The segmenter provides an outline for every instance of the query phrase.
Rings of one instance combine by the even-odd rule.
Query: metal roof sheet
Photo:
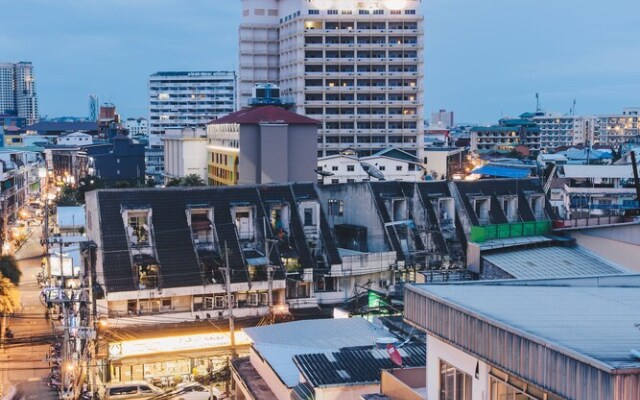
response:
[[[299,371],[293,361],[293,355],[310,354],[337,351],[344,347],[370,346],[374,344],[375,339],[386,337],[393,337],[386,329],[377,326],[362,318],[349,318],[347,319],[328,319],[296,321],[287,323],[258,327],[247,328],[243,329],[253,342],[253,346],[268,363],[288,387],[293,387],[299,383]]]
[[[550,287],[543,282],[539,285],[523,286],[487,284],[459,285],[412,285],[413,290],[453,306],[477,318],[553,348],[574,359],[590,360],[601,368],[620,369],[640,368],[640,361],[630,354],[630,350],[640,348],[638,330],[634,325],[638,323],[638,311],[640,307],[639,285],[631,283],[626,287],[584,287],[572,286],[568,279],[566,285]]]
[[[502,166],[490,165],[486,165],[482,167],[472,170],[472,174],[486,175],[505,178],[527,178],[530,174],[530,170],[527,168],[514,168]]]
[[[558,247],[544,247],[531,249],[521,249],[514,251],[485,255],[483,259],[490,262],[517,279],[557,278],[602,275],[624,274],[628,272],[600,258],[576,248]]]
[[[631,165],[564,165],[564,178],[623,178],[628,179],[633,178],[633,174]]]

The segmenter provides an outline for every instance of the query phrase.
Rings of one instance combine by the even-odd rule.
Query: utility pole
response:
[[[233,304],[231,290],[231,276],[228,255],[228,250],[227,243],[225,240],[225,276],[227,296],[227,302],[229,315],[228,318],[229,325],[231,346],[232,357],[234,360],[236,356],[235,339],[234,321],[233,310]]]
[[[271,263],[270,255],[271,253],[271,246],[277,244],[277,240],[267,238],[266,219],[265,217],[264,224],[265,252],[265,255],[267,259],[267,264],[266,268],[268,281],[268,299],[269,315],[270,323],[275,323],[275,316],[273,310],[273,273],[274,269]]]

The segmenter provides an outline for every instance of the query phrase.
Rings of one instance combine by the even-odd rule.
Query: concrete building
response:
[[[637,141],[640,137],[640,108],[625,108],[621,114],[598,115],[596,118],[596,123],[594,137],[594,142],[605,145],[618,146],[631,141]]]
[[[412,155],[396,148],[382,150],[370,156],[364,157],[358,157],[357,152],[350,150],[345,150],[338,154],[319,158],[317,170],[319,175],[319,180],[323,184],[345,183],[382,180],[415,182],[425,180],[425,171],[419,159]]]
[[[133,137],[138,136],[148,136],[149,132],[149,124],[147,119],[143,118],[129,118],[123,123],[123,127],[128,131],[129,136]]]
[[[454,111],[448,111],[444,109],[440,109],[440,110],[431,114],[430,125],[442,125],[444,128],[449,129],[454,127]]]
[[[255,83],[271,82],[278,83],[284,96],[292,96],[298,113],[320,120],[322,124],[318,146],[318,157],[334,155],[347,148],[355,148],[364,157],[393,146],[420,157],[422,152],[424,115],[424,31],[420,0],[376,2],[340,2],[291,0],[283,1],[243,0],[242,22],[240,26],[239,105],[243,106],[248,103]]]
[[[73,132],[75,133],[64,134],[60,136],[56,139],[56,144],[62,146],[80,146],[89,145],[93,144],[93,137],[88,134],[80,132]]]
[[[209,175],[209,183],[215,186],[241,184],[255,184],[297,182],[313,182],[316,178],[316,147],[318,139],[317,121],[272,105],[245,108],[222,118],[207,123]]]
[[[525,146],[530,152],[537,152],[541,150],[541,130],[536,123],[529,119],[525,118],[526,114],[518,119],[504,118],[499,121],[499,124],[487,127],[473,127],[471,130],[471,150],[476,151],[484,151],[502,148],[514,147],[520,145]]]
[[[174,71],[170,72],[160,72],[152,74],[149,79],[149,134],[162,134],[168,129],[180,129],[188,127],[202,127],[211,120],[229,114],[235,110],[236,74],[231,71]]]
[[[33,66],[31,62],[21,62],[17,63],[0,63],[0,114],[9,113],[25,119],[28,124],[35,124],[39,119],[38,108],[38,104]]]
[[[561,146],[570,146],[574,145],[592,143],[594,137],[596,121],[596,117],[590,116],[560,115],[558,114],[547,113],[543,115],[536,114],[532,119],[540,129],[540,147],[543,149],[554,149]]]
[[[111,142],[104,144],[97,144],[81,147],[89,159],[89,169],[93,171],[93,175],[97,176],[108,184],[112,185],[118,182],[127,182],[133,186],[137,186],[144,185],[146,181],[145,175],[144,152],[144,145],[133,142],[129,137],[122,135],[117,135]]]
[[[466,174],[466,169],[469,165],[469,161],[467,158],[468,150],[464,148],[452,147],[426,147],[424,151],[424,157],[423,162],[428,176],[430,176],[434,179],[441,179],[450,180],[455,177],[460,177]]]
[[[427,333],[427,362],[426,375],[427,399],[466,399],[473,400],[517,398],[558,400],[563,399],[597,400],[602,399],[634,399],[640,397],[640,364],[635,313],[640,304],[640,275],[624,275],[577,278],[528,280],[429,285],[409,285],[405,294],[405,317],[407,321]]]
[[[165,185],[171,178],[182,178],[188,175],[194,174],[202,178],[203,182],[207,182],[208,178],[207,171],[207,138],[205,128],[184,128],[182,129],[168,129],[161,138],[164,150],[164,179]]]

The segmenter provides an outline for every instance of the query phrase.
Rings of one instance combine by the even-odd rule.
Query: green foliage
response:
[[[182,180],[179,178],[171,178],[167,183],[165,186],[168,187],[174,187],[181,186]]]
[[[1,274],[0,275],[0,314],[7,314],[12,313],[18,310],[20,303],[20,299],[19,292],[15,284],[12,283],[11,280]]]
[[[18,263],[16,259],[13,255],[2,255],[0,258],[0,274],[11,281],[14,285],[18,286],[21,278],[22,272],[19,268]]]
[[[167,182],[166,187],[178,187],[176,186],[185,187],[193,187],[206,186],[206,182],[197,174],[190,174],[182,178],[172,178]]]
[[[74,206],[81,205],[77,198],[76,189],[68,185],[65,185],[62,190],[60,194],[55,201],[56,205],[61,206]]]

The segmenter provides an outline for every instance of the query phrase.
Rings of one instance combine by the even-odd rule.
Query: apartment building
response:
[[[594,142],[605,145],[618,146],[631,141],[637,141],[640,137],[640,108],[625,108],[621,114],[600,115],[596,117],[596,122],[594,138]]]
[[[170,72],[158,72],[151,75],[149,79],[149,112],[150,118],[148,131],[152,134],[163,134],[166,129],[179,129],[187,127],[200,127],[209,121],[231,113],[235,110],[235,97],[236,73],[231,71],[172,71]]]
[[[541,150],[541,129],[530,119],[528,119],[526,113],[517,118],[504,118],[500,120],[498,125],[494,125],[486,127],[473,127],[471,130],[471,150],[476,151],[513,148],[518,145],[522,145],[527,147],[529,151],[536,152]]]
[[[147,136],[149,132],[149,124],[147,119],[143,118],[139,118],[135,119],[134,118],[130,118],[125,121],[123,125],[125,129],[129,132],[129,136],[133,137],[140,136]]]
[[[561,146],[569,146],[587,143],[593,141],[596,118],[592,116],[558,115],[560,114],[548,113],[543,115],[535,115],[532,119],[540,129],[540,147],[543,149],[554,149]]]
[[[373,2],[277,0],[243,0],[243,12],[240,30],[239,106],[248,104],[255,83],[277,82],[283,95],[294,97],[297,112],[321,121],[320,138],[318,142],[318,157],[336,155],[345,148],[355,148],[364,157],[393,146],[420,158],[423,139],[424,111],[423,107],[424,85],[424,29],[419,0]]]
[[[26,119],[27,124],[33,124],[38,122],[38,103],[37,99],[33,66],[31,62],[20,62],[18,63],[0,63],[0,114],[6,113],[18,116]]]

